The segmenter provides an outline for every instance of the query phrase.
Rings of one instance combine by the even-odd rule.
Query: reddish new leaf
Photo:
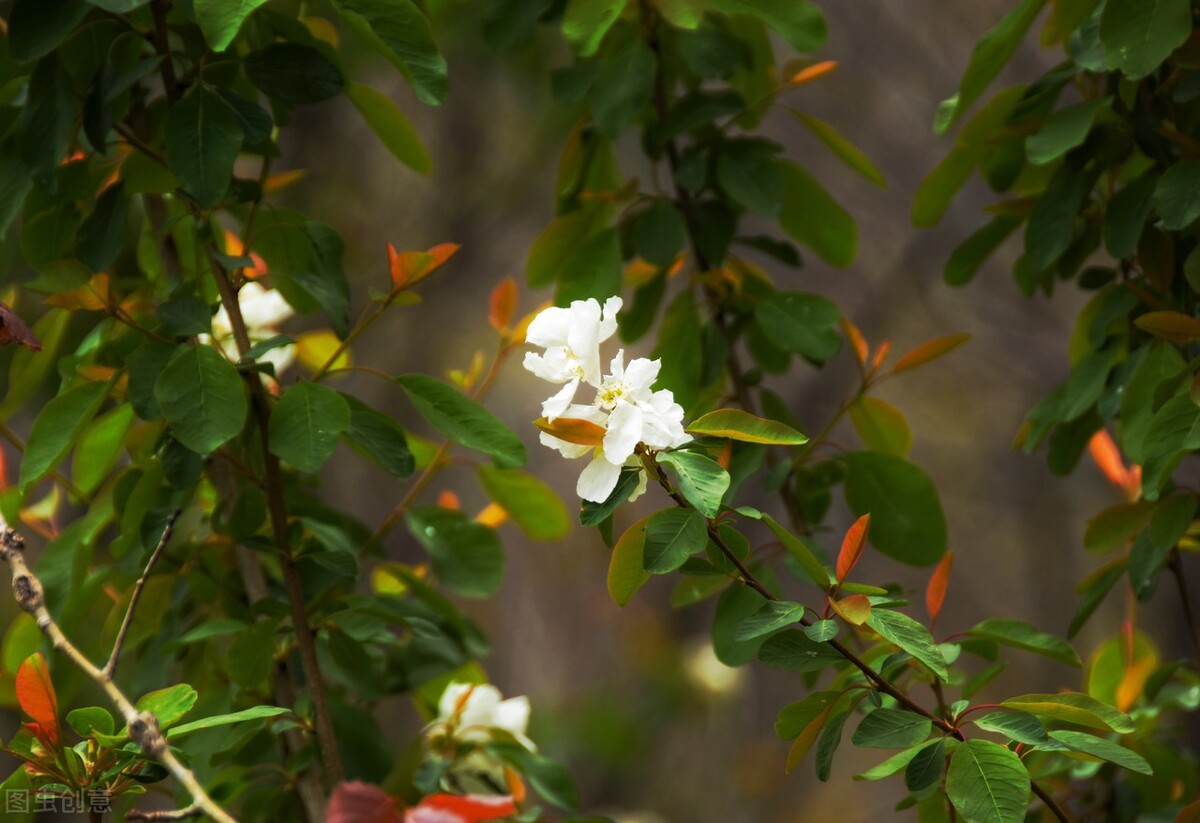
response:
[[[857,563],[864,549],[870,525],[870,513],[861,516],[850,528],[845,535],[836,565],[836,575],[839,583],[844,581]]]
[[[326,812],[325,823],[402,823],[396,801],[379,787],[356,781],[340,783],[333,792]]]
[[[1200,321],[1192,316],[1175,311],[1166,310],[1148,312],[1138,317],[1134,322],[1141,329],[1157,337],[1176,343],[1187,343],[1200,339]]]
[[[17,701],[24,713],[30,717],[41,730],[41,734],[34,733],[45,745],[52,748],[58,744],[60,737],[57,715],[58,711],[56,694],[50,678],[46,661],[43,655],[39,652],[25,659],[20,666],[16,675],[15,689]]]
[[[508,332],[516,312],[518,296],[516,282],[510,277],[503,280],[493,289],[489,302],[489,320],[494,329],[502,335]]]
[[[934,338],[920,345],[900,358],[893,367],[893,373],[900,373],[923,365],[947,354],[967,342],[970,338],[970,334],[961,333]]]
[[[518,810],[511,796],[492,796],[476,795],[458,796],[447,794],[438,794],[426,798],[415,808],[408,811],[405,817],[405,823],[482,823],[516,814]]]
[[[40,342],[27,324],[7,305],[0,303],[0,346],[15,344],[23,345],[34,351],[40,351],[42,347]]]
[[[862,626],[870,616],[872,607],[870,599],[866,595],[854,594],[837,601],[830,599],[830,605],[836,613],[849,623],[856,626]]]
[[[797,71],[788,81],[789,85],[798,86],[812,81],[833,71],[838,65],[837,61],[821,61]]]
[[[945,598],[953,561],[953,552],[947,551],[939,562],[932,575],[926,590],[926,603],[930,618],[931,624],[936,622]]]
[[[598,446],[602,444],[607,430],[598,424],[583,419],[560,417],[549,423],[545,418],[540,418],[534,421],[534,425],[543,431],[561,440],[578,445],[591,446]]]
[[[840,322],[843,331],[847,339],[850,343],[856,359],[861,367],[865,367],[869,353],[869,347],[867,342],[860,329],[851,321],[843,315]]]
[[[459,250],[460,246],[454,243],[442,243],[424,252],[414,251],[399,252],[392,244],[388,242],[387,250],[390,274],[394,287],[399,288],[412,285],[430,275],[440,267]]]

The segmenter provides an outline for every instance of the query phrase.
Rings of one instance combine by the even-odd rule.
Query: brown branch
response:
[[[186,789],[193,800],[192,805],[219,823],[236,823],[235,819],[209,796],[192,771],[183,764],[171,750],[154,714],[140,711],[115,684],[107,672],[96,666],[67,638],[46,607],[42,584],[26,563],[24,555],[24,538],[9,527],[0,514],[0,558],[10,565],[13,593],[18,605],[34,618],[39,629],[49,640],[53,648],[65,655],[74,665],[103,690],[125,720],[130,738],[149,756],[161,762],[171,775]]]
[[[1042,787],[1035,781],[1031,781],[1031,787],[1033,792],[1044,804],[1060,823],[1071,823],[1071,818],[1064,808]]]
[[[261,440],[265,476],[264,485],[273,534],[280,552],[282,572],[301,661],[301,666],[312,699],[317,740],[329,785],[335,785],[343,779],[343,767],[327,699],[325,685],[316,652],[315,637],[308,616],[303,587],[288,538],[288,515],[279,460],[269,449],[270,406],[261,379],[256,372],[243,374],[251,396],[251,403]],[[204,249],[240,355],[245,355],[251,344],[238,299],[228,275],[212,254],[212,250],[206,245]]]
[[[136,582],[121,625],[113,645],[109,658],[102,671],[110,678],[114,678],[119,656],[131,626],[135,610],[143,590],[150,575],[172,537],[175,524],[182,511],[182,507],[176,507],[168,517],[159,540],[151,554],[142,573]]]
[[[126,815],[126,820],[160,821],[169,820],[182,820],[200,816],[206,812],[196,804],[177,810],[148,812],[132,811]]]

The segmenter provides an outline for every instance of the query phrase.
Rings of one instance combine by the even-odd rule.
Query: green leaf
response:
[[[118,182],[104,190],[92,211],[80,226],[76,235],[75,256],[95,272],[106,270],[112,265],[124,244],[128,201],[124,189],[124,182]]]
[[[849,414],[853,425],[868,450],[903,458],[907,456],[912,446],[913,435],[908,423],[902,412],[894,406],[881,399],[868,395],[862,395],[853,402],[849,408]]]
[[[928,630],[921,624],[909,617],[898,612],[882,608],[873,608],[868,617],[866,623],[886,640],[892,643],[922,663],[943,681],[949,679],[945,659]],[[876,524],[872,518],[872,531]]]
[[[347,402],[350,412],[350,423],[345,435],[349,442],[360,450],[391,475],[398,477],[407,477],[413,473],[415,461],[409,449],[403,428],[389,416],[370,408],[352,395],[342,394],[343,399]]]
[[[820,9],[808,0],[714,0],[713,6],[728,14],[744,14],[756,17],[777,33],[797,51],[804,52],[817,50],[825,44],[827,37],[826,22]]]
[[[843,661],[842,656],[827,643],[814,641],[807,637],[802,630],[788,629],[771,636],[763,643],[758,653],[759,660],[768,666],[786,671],[798,673],[818,671]]]
[[[16,216],[20,213],[21,207],[32,183],[15,142],[14,140],[0,142],[0,238],[4,237]]]
[[[791,740],[800,735],[814,719],[826,711],[840,698],[842,693],[838,691],[819,691],[811,694],[799,701],[789,704],[780,710],[775,725],[775,732],[781,740]]]
[[[1146,775],[1153,775],[1153,769],[1145,758],[1133,751],[1112,741],[1082,732],[1067,730],[1056,730],[1049,732],[1049,737],[1066,745],[1072,749],[1115,764],[1123,768]]]
[[[669,465],[673,469],[678,481],[678,489],[688,501],[702,514],[707,518],[714,518],[719,513],[722,500],[730,484],[729,474],[714,460],[696,452],[677,451],[673,452],[660,452],[657,456],[657,463]]]
[[[780,225],[788,235],[811,249],[823,260],[835,267],[847,267],[855,261],[857,246],[857,228],[854,220],[809,173],[796,164],[786,161],[776,164],[784,186],[784,200],[779,216]],[[814,219],[813,215],[820,215],[821,219]]]
[[[917,466],[900,457],[870,452],[853,452],[844,457],[848,471],[844,489],[846,500],[856,517],[870,512],[872,519],[869,540],[880,551],[902,562],[918,566],[928,566],[938,562],[947,549],[947,527],[938,494],[929,477]]]
[[[604,37],[620,15],[628,0],[569,0],[563,13],[562,26],[563,34],[581,57],[588,57],[596,53]]]
[[[1110,730],[1124,734],[1135,731],[1135,725],[1128,715],[1085,694],[1074,692],[1065,692],[1054,694],[1032,694],[1006,699],[1001,705],[1005,708],[1106,731]]]
[[[211,716],[177,726],[169,731],[167,737],[172,741],[191,733],[200,730],[289,714],[290,710],[285,708],[273,706],[258,706],[231,713]]]
[[[202,208],[211,208],[221,200],[229,186],[237,156],[241,148],[243,136],[234,112],[221,97],[202,84],[198,84],[169,109],[166,120],[166,157],[170,168],[187,191]]]
[[[808,438],[788,425],[772,420],[761,418],[738,409],[718,409],[704,415],[690,424],[686,430],[690,433],[724,438],[745,442],[772,445],[801,445],[808,442]]]
[[[827,722],[822,730],[817,743],[815,758],[816,775],[823,782],[828,780],[831,773],[833,758],[841,742],[844,725],[850,714],[849,709],[832,716]]]
[[[1026,261],[1031,271],[1037,274],[1045,271],[1058,261],[1070,246],[1074,235],[1076,218],[1088,195],[1091,180],[1084,172],[1065,163],[1059,169],[1036,202],[1028,220],[1025,237],[1025,249]]]
[[[971,718],[979,728],[1001,734],[1013,741],[1030,745],[1044,745],[1050,741],[1043,723],[1033,716],[1021,713],[1001,711]]]
[[[795,110],[790,110],[792,115],[808,129],[840,159],[849,167],[871,182],[883,189],[887,189],[887,183],[883,174],[864,152],[848,140],[831,125],[811,115]]]
[[[405,75],[419,100],[427,105],[439,105],[445,101],[448,90],[446,62],[437,49],[428,21],[417,6],[410,0],[335,0],[334,4],[340,15],[350,28]]]
[[[27,62],[40,58],[58,48],[89,11],[89,6],[81,0],[17,0],[10,8],[8,14],[8,49],[18,62]]]
[[[803,631],[808,638],[816,642],[824,642],[835,638],[839,632],[839,627],[837,621],[830,619],[825,619],[817,621],[811,625],[804,628]]]
[[[69,78],[57,59],[57,52],[40,59],[34,68],[26,89],[27,101],[20,112],[16,133],[20,156],[32,177],[40,186],[53,190],[56,186],[56,170],[67,148],[77,112]],[[26,237],[39,217],[51,225],[46,231],[56,237],[70,234],[74,227],[58,225],[62,214],[77,215],[76,211],[65,212],[66,202],[36,215],[26,214],[28,224],[23,228],[22,247],[26,257],[37,266],[58,257],[66,240],[55,249],[55,253],[30,254]]]
[[[725,142],[717,155],[716,172],[718,184],[734,201],[754,213],[770,217],[777,215],[782,207],[784,195],[784,186],[774,158],[779,150],[778,145],[767,141],[743,139]]]
[[[842,344],[838,324],[841,314],[836,304],[820,296],[798,292],[774,292],[759,299],[755,305],[755,320],[766,336],[777,346],[816,361],[823,361],[833,356]]]
[[[736,632],[735,639],[739,641],[748,641],[771,633],[799,621],[804,615],[805,609],[801,604],[787,601],[767,601],[743,621]]]
[[[193,6],[196,19],[209,46],[216,52],[223,52],[235,38],[246,18],[267,0],[194,0]]]
[[[670,509],[656,513],[646,525],[643,557],[645,570],[653,574],[664,574],[676,570],[693,554],[703,549],[707,540],[707,530],[704,516],[696,510]]]
[[[929,741],[928,743],[912,747],[893,755],[869,770],[854,776],[853,780],[873,781],[888,777],[907,767],[919,753],[935,745],[938,741]]]
[[[607,575],[607,588],[610,596],[617,605],[623,607],[642,586],[651,579],[651,574],[644,569],[644,549],[646,525],[653,515],[641,519],[629,527],[621,536],[613,548]]]
[[[1151,73],[1170,56],[1172,52],[1186,41],[1192,30],[1192,19],[1189,0],[1108,0],[1101,15],[1099,34],[1108,67],[1122,71],[1130,79],[1139,79]]]
[[[90,737],[94,731],[106,735],[113,735],[115,731],[115,722],[111,714],[105,709],[98,707],[87,707],[73,710],[66,715],[66,723],[82,738]]]
[[[420,413],[432,426],[452,441],[464,446],[490,455],[500,468],[514,468],[524,464],[527,458],[525,447],[517,436],[482,406],[441,381],[424,375],[412,374],[395,378]]]
[[[1169,554],[1184,536],[1191,525],[1197,509],[1196,497],[1188,492],[1172,496],[1161,501],[1155,506],[1147,527],[1135,542],[1130,552],[1127,570],[1130,583],[1139,599],[1148,600],[1155,590],[1158,578]]]
[[[426,175],[432,171],[432,162],[419,137],[408,120],[388,95],[368,87],[353,83],[346,88],[346,93],[372,131],[395,158],[418,173]]]
[[[200,455],[207,455],[241,432],[246,418],[248,407],[244,383],[233,366],[209,345],[180,348],[155,379],[154,395],[164,416],[170,424],[173,436],[186,447]]]
[[[155,716],[160,730],[165,731],[177,722],[193,708],[198,698],[197,691],[187,684],[176,684],[176,685],[147,693],[137,701],[136,706],[139,712],[149,712]]]
[[[947,285],[956,286],[964,285],[972,280],[984,263],[1022,222],[1020,218],[1000,214],[971,235],[951,253],[943,272],[943,278]]]
[[[852,743],[857,746],[875,748],[892,748],[896,749],[912,747],[924,741],[932,731],[932,723],[929,719],[908,711],[884,707],[876,709],[865,716],[852,737]]]
[[[1046,0],[1023,0],[977,42],[963,76],[958,93],[940,105],[935,122],[935,131],[942,134],[964,113],[969,109],[996,77],[1015,52],[1044,5]]]
[[[502,469],[486,464],[478,467],[478,476],[489,497],[503,508],[518,526],[531,538],[537,540],[556,540],[565,537],[571,529],[570,517],[562,501],[550,486],[535,476],[517,469]]]
[[[269,451],[303,472],[310,473],[318,471],[333,454],[339,437],[351,427],[351,412],[348,403],[338,392],[315,383],[299,382],[287,388],[269,417]]]
[[[445,586],[466,597],[489,597],[497,591],[502,581],[505,557],[500,542],[493,529],[475,522],[462,512],[435,506],[419,506],[412,509],[405,518],[410,531],[426,549],[431,557],[434,573]]]
[[[651,102],[654,90],[653,83],[658,58],[645,42],[639,38],[630,41],[618,51],[604,59],[596,75],[591,92],[593,120],[601,134],[614,138],[636,121],[641,113]]]
[[[989,619],[981,622],[967,632],[971,636],[994,641],[1002,644],[1032,652],[1070,665],[1081,666],[1081,660],[1073,648],[1065,641],[1055,636],[1037,631],[1030,625],[1018,620]]]
[[[802,539],[792,534],[770,516],[763,514],[762,521],[775,533],[789,553],[797,562],[813,583],[823,590],[827,590],[831,584],[827,571],[820,561]]]
[[[686,230],[683,218],[670,198],[660,197],[653,199],[648,207],[633,218],[630,237],[634,251],[642,258],[648,262],[661,267],[669,266],[683,247],[686,236]]]
[[[242,61],[246,76],[255,87],[274,100],[293,106],[317,103],[340,95],[346,86],[341,70],[318,49],[294,43],[274,43],[252,53]]]
[[[965,823],[1024,823],[1032,783],[1025,766],[1015,753],[993,742],[975,738],[962,742],[954,752],[947,775],[946,791],[951,802]]]
[[[18,484],[23,493],[56,467],[62,461],[89,421],[93,418],[109,394],[109,382],[92,382],[73,387],[51,400],[42,408],[33,424],[20,465]]]
[[[946,756],[946,739],[938,739],[919,748],[916,754],[906,768],[905,777],[905,783],[910,792],[920,792],[931,786],[938,781],[941,775]]]
[[[1158,173],[1147,173],[1123,186],[1109,201],[1105,215],[1103,234],[1105,247],[1114,258],[1125,258],[1134,254],[1146,223],[1153,209],[1154,197],[1158,182]]]
[[[1110,98],[1103,98],[1090,100],[1058,110],[1048,117],[1040,130],[1026,139],[1026,153],[1030,162],[1036,165],[1043,165],[1054,161],[1070,150],[1082,144],[1086,138],[1097,115],[1110,104]]]
[[[72,466],[72,474],[75,484],[86,494],[91,494],[106,479],[124,444],[125,437],[134,421],[134,410],[131,404],[125,403],[93,421],[79,437]]]
[[[527,779],[534,789],[549,802],[559,807],[573,809],[579,805],[579,795],[566,768],[553,760],[542,755],[530,751],[518,743],[494,743],[487,745],[487,750],[514,766],[517,772]]]
[[[1179,162],[1172,166],[1160,177],[1154,192],[1154,202],[1156,210],[1162,221],[1163,227],[1169,230],[1181,230],[1193,223],[1200,215],[1200,159],[1193,158]]]

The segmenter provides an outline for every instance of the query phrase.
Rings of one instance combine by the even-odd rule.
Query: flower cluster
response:
[[[576,491],[583,500],[599,503],[605,501],[616,487],[623,466],[639,467],[635,452],[639,443],[656,450],[675,448],[691,441],[683,427],[683,410],[668,389],[652,390],[662,362],[639,357],[625,364],[623,350],[616,353],[607,375],[601,373],[600,345],[613,336],[617,327],[616,315],[622,305],[621,297],[611,297],[601,306],[596,299],[572,302],[569,308],[553,307],[543,310],[531,321],[526,334],[526,342],[544,349],[543,353],[526,353],[524,367],[543,380],[563,387],[543,403],[542,412],[549,424],[560,418],[583,420],[603,428],[603,442],[597,446],[576,444],[543,431],[540,442],[572,460],[590,454],[593,458],[580,475]],[[573,402],[583,383],[597,390],[590,405]],[[644,490],[644,475],[634,496]]]
[[[252,280],[245,283],[237,294],[241,312],[251,343],[263,342],[278,334],[278,326],[296,313],[278,291],[266,288],[258,282]],[[212,337],[202,336],[201,343],[213,342],[224,354],[237,360],[237,352],[231,320],[223,305],[212,318]],[[277,377],[296,360],[296,346],[289,343],[269,350],[259,357],[258,361],[272,363]]]

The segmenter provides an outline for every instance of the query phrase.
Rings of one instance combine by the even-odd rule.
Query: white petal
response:
[[[555,449],[564,457],[568,459],[575,459],[586,455],[593,451],[594,447],[576,444],[565,441],[555,437],[545,432],[541,432],[539,436],[540,442],[547,447]]]
[[[630,362],[625,371],[624,382],[628,391],[636,396],[644,394],[648,397],[650,388],[658,376],[661,366],[661,359],[652,360],[645,358],[637,358]]]
[[[257,359],[261,362],[266,362],[271,363],[274,367],[275,376],[277,379],[296,361],[296,345],[290,344],[281,346],[270,350]]]
[[[523,736],[526,731],[530,717],[531,709],[528,698],[523,696],[503,700],[496,708],[494,714],[495,719],[493,725],[516,736]]]
[[[621,471],[620,465],[614,465],[601,456],[596,456],[581,474],[577,483],[577,494],[582,500],[598,503],[604,502],[615,488]]]
[[[609,418],[607,431],[604,440],[604,457],[611,463],[620,466],[632,455],[637,445],[643,438],[643,411],[635,405],[619,401]]]
[[[451,683],[445,689],[439,701],[438,709],[439,713],[438,720],[444,721],[450,719],[458,708],[460,702],[464,696],[474,688],[474,684],[462,683]]]
[[[464,727],[479,727],[490,728],[495,726],[496,710],[502,700],[501,692],[494,686],[489,684],[479,684],[474,687],[466,701],[461,714],[460,725]]]
[[[573,316],[570,310],[557,307],[550,307],[539,313],[531,322],[526,333],[526,343],[546,348],[567,345],[567,339],[573,324]]]
[[[609,378],[617,381],[624,382],[625,371],[624,364],[624,350],[620,349],[611,361]]]
[[[294,315],[294,311],[284,298],[278,291],[264,289],[259,283],[251,281],[245,284],[239,292],[238,299],[245,324],[251,333],[271,328]]]
[[[577,378],[565,384],[562,389],[542,403],[542,412],[549,422],[564,415],[563,414],[571,404],[579,385],[579,380]]]
[[[606,300],[603,307],[602,318],[599,329],[599,342],[603,342],[610,338],[617,330],[617,320],[616,315],[622,307],[623,303],[622,299],[618,296],[613,296]]]

